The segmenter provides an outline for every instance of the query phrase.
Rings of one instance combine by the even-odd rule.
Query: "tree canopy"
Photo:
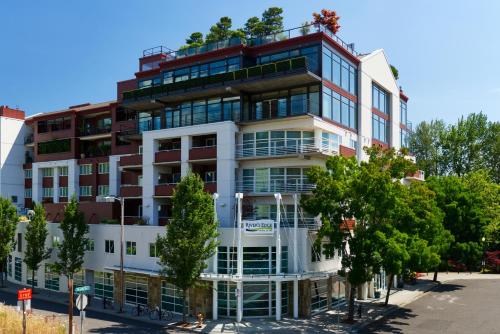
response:
[[[46,239],[48,235],[47,224],[45,217],[45,210],[41,204],[34,204],[34,214],[30,221],[27,223],[25,236],[26,244],[26,250],[24,254],[24,261],[29,269],[32,271],[32,287],[34,290],[34,277],[37,270],[39,269],[41,262],[50,257],[51,251],[47,248],[45,246]]]
[[[5,198],[0,197],[0,264],[2,264],[2,268],[5,268],[5,263],[6,265],[8,255],[10,254],[15,244],[15,233],[17,225],[18,220],[16,207],[12,203],[11,201]],[[2,278],[2,285],[3,283],[3,275]]]
[[[184,297],[183,317],[186,318],[186,301],[188,289],[199,283],[199,277],[207,266],[206,261],[214,255],[217,245],[215,238],[217,237],[217,224],[214,220],[214,207],[211,195],[204,191],[204,185],[199,175],[191,173],[182,179],[176,187],[172,200],[172,219],[166,228],[166,236],[159,236],[156,243],[161,264],[163,268],[162,272],[168,280],[184,292]]]

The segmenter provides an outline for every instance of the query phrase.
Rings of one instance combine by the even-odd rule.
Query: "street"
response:
[[[92,311],[86,311],[87,316],[84,323],[84,333],[100,333],[105,334],[124,333],[151,334],[170,333],[174,334],[178,332],[167,330],[158,325],[150,324],[130,319],[126,319],[118,316]],[[33,312],[37,314],[50,315],[55,314],[67,317],[67,306],[61,304],[48,302],[37,299],[35,294],[32,303]],[[3,302],[7,305],[17,305],[17,295],[4,289],[0,289],[0,302]],[[79,320],[78,311],[74,311],[74,321],[77,325]]]
[[[399,309],[385,318],[364,328],[360,333],[464,333],[491,334],[500,332],[500,327],[498,323],[500,312],[500,276],[498,279],[484,280],[457,280],[444,283],[415,301]]]

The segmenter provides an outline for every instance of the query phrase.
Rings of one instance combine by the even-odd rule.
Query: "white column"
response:
[[[281,238],[280,234],[281,216],[280,212],[281,210],[281,193],[277,193],[273,196],[275,196],[277,208],[276,213],[277,213],[276,220],[276,275],[280,275],[281,273]]]
[[[314,145],[316,149],[321,149],[322,143],[322,129],[320,128],[315,127],[314,130]]]
[[[293,194],[294,204],[294,218],[293,241],[293,270],[296,275],[298,275],[298,238],[297,234],[298,230],[298,198],[297,194]],[[293,282],[293,316],[296,320],[298,317],[298,278],[296,277]]]
[[[109,194],[115,196],[119,196],[121,173],[119,169],[119,164],[120,156],[116,155],[114,155],[109,157]]]
[[[242,203],[243,193],[236,193],[235,197],[237,201],[237,236],[237,276],[239,280],[237,283],[237,291],[236,289],[237,297],[237,322],[241,322],[242,318],[243,310],[243,285],[242,281],[243,271],[243,256],[242,233]]]
[[[68,160],[68,194],[69,200],[74,194],[78,200],[79,190],[79,167],[76,159],[71,159],[73,160]]]
[[[57,166],[55,167],[53,167],[53,202],[55,203],[59,203],[59,167]]]
[[[181,139],[181,176],[186,176],[190,168],[189,162],[189,158],[190,142],[190,137],[188,136],[182,136]]]
[[[212,303],[212,308],[213,308],[212,312],[213,316],[213,320],[218,320],[218,286],[217,281],[213,281]]]
[[[234,123],[227,123],[221,124],[221,126],[217,131],[217,168],[216,172],[217,180],[217,193],[219,194],[218,205],[218,211],[220,226],[225,227],[232,227],[234,214],[233,211],[234,205],[235,181],[236,183],[235,172],[236,168],[235,153],[236,142],[235,138],[235,134],[237,130]]]
[[[158,225],[158,212],[153,195],[157,178],[157,172],[154,164],[155,149],[154,140],[150,132],[145,132],[143,135],[143,141],[142,168],[143,174],[142,185],[142,194],[143,216],[148,217],[150,225]]]
[[[32,166],[32,201],[38,203],[40,203],[42,198],[42,192],[41,187],[42,185],[41,181],[42,177],[40,170],[40,169],[37,163],[33,163]]]
[[[276,320],[279,321],[281,320],[281,309],[282,303],[281,294],[282,282],[279,280],[277,280],[275,290],[276,288]]]

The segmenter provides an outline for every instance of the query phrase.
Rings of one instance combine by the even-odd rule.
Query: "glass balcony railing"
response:
[[[242,181],[236,181],[236,188],[238,192],[249,193],[288,193],[309,192],[315,188],[315,185],[310,183],[306,177],[294,178],[279,178],[271,180],[258,180],[254,177],[244,177]]]
[[[276,74],[307,69],[307,64],[306,57],[297,57],[277,62],[240,69],[235,71],[203,77],[193,78],[188,80],[164,84],[155,85],[144,88],[123,92],[123,100],[128,101],[146,98],[151,98],[158,95],[167,95],[173,93],[181,93],[196,88],[201,89],[209,86],[220,85],[224,86],[226,82],[244,81],[248,79],[256,79],[271,76]]]
[[[339,142],[334,140],[327,140],[323,139],[320,143],[316,143],[313,138],[298,139],[282,138],[271,138],[273,139],[255,140],[236,145],[236,158],[271,157],[293,155],[309,153],[320,153],[330,155],[339,155]]]
[[[166,61],[177,59],[189,56],[201,54],[234,46],[240,45],[255,46],[273,43],[293,38],[312,34],[322,32],[331,38],[343,48],[356,57],[358,53],[354,50],[354,46],[345,42],[325,26],[318,24],[309,24],[302,26],[267,35],[259,36],[248,38],[232,38],[207,44],[197,47],[184,48],[177,51],[173,51],[163,46],[160,46],[147,49],[143,51],[143,57],[151,56],[157,54],[161,54],[165,55]]]

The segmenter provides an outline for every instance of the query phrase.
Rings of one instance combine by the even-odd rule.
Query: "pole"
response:
[[[295,274],[296,274],[295,278],[293,282],[293,316],[296,320],[298,317],[298,235],[297,237],[298,229],[298,202],[297,193],[293,194],[294,204],[294,218],[293,241],[293,269]]]
[[[26,334],[26,315],[25,304],[25,300],[23,300],[22,303],[23,319],[22,325],[23,329],[23,334]]]
[[[281,215],[280,210],[281,212],[281,196],[280,192],[275,194],[277,208],[276,213],[276,277],[276,304],[275,302],[276,308],[275,313],[277,322],[281,320],[281,281],[277,281],[281,278],[277,276],[281,274],[281,239],[280,235]]]
[[[83,313],[84,315],[83,306],[83,295],[81,295],[80,298],[80,334],[84,333],[83,332]]]
[[[119,312],[123,314],[124,300],[124,288],[125,284],[124,279],[124,198],[122,197],[120,198],[121,212],[120,237],[120,282],[121,280],[120,287],[120,308]]]
[[[212,305],[213,311],[212,309],[213,320],[217,320],[218,318],[218,299],[217,286],[217,282],[215,279],[213,282]],[[214,221],[217,225],[218,228],[217,205],[216,207],[217,200],[219,196],[217,192],[213,194],[214,217]],[[213,258],[213,270],[214,274],[217,274],[218,270],[218,246],[215,250]],[[215,238],[216,243],[217,242],[217,238]]]
[[[237,242],[237,274],[238,278],[237,285],[237,314],[236,319],[238,323],[242,321],[243,305],[243,295],[242,291],[243,287],[242,281],[243,271],[243,257],[242,234],[242,203],[243,193],[236,193],[237,205],[237,231],[238,235]]]
[[[69,299],[68,312],[69,310],[69,334],[72,334],[73,332],[73,306],[74,308],[73,301],[74,296],[73,285],[73,275],[71,274],[68,278]]]

